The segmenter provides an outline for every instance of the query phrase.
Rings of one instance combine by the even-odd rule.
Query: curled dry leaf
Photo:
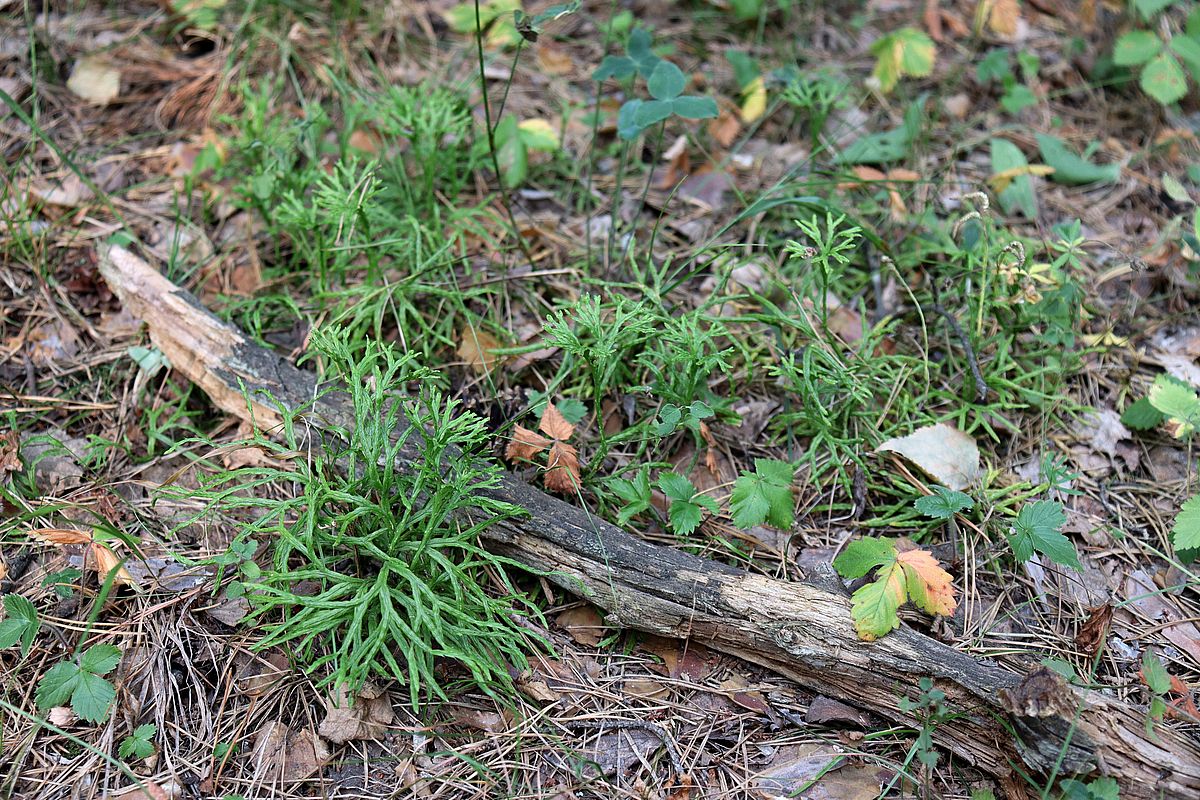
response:
[[[339,685],[330,697],[326,699],[326,716],[317,729],[320,736],[340,745],[349,741],[381,738],[395,717],[389,695],[374,683],[366,682],[355,695],[351,695],[345,685]]]
[[[542,415],[538,428],[544,433],[553,438],[562,441],[568,439],[573,434],[575,427],[568,422],[553,403],[547,403]]]
[[[544,437],[537,433],[519,425],[514,425],[513,437],[506,449],[506,458],[511,461],[520,460],[530,460],[537,454],[548,448],[552,444],[551,440]]]
[[[539,423],[539,429],[551,438],[544,437],[519,425],[514,426],[513,438],[506,449],[506,458],[511,461],[518,460],[531,460],[539,453],[548,449],[547,468],[542,479],[547,490],[567,494],[574,494],[580,486],[580,471],[577,449],[565,441],[573,434],[575,427],[567,421],[553,403],[547,403]]]
[[[265,782],[291,782],[303,780],[314,774],[328,761],[330,754],[323,740],[308,730],[292,731],[283,723],[277,720],[267,722],[260,730],[256,738],[252,755],[256,777]]]
[[[85,101],[99,105],[107,105],[119,95],[121,74],[104,56],[88,55],[76,61],[67,83],[68,89]]]
[[[459,343],[457,354],[460,359],[477,374],[484,375],[491,373],[495,367],[504,362],[504,357],[497,355],[496,351],[502,347],[501,343],[493,336],[485,331],[468,327],[460,332]]]
[[[11,430],[0,437],[0,474],[7,472],[15,472],[21,468],[21,463],[19,455],[19,440],[16,430]]]
[[[547,490],[565,494],[574,494],[580,488],[580,472],[577,451],[575,447],[564,442],[556,441],[551,447],[547,462],[547,470],[543,478],[544,484]]]

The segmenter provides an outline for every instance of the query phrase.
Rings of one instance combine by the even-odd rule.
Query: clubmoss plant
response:
[[[538,613],[516,591],[507,571],[515,564],[486,551],[478,542],[480,533],[497,521],[520,513],[520,508],[484,496],[498,482],[500,470],[481,455],[486,432],[483,420],[460,409],[439,387],[439,376],[387,345],[354,346],[346,335],[315,332],[312,345],[327,362],[326,374],[345,387],[354,418],[353,429],[331,428],[332,434],[300,459],[294,456],[306,449],[300,411],[283,412],[281,443],[256,436],[255,444],[288,464],[218,472],[199,491],[211,509],[234,518],[249,516],[238,537],[269,542],[267,562],[256,579],[243,581],[253,615],[266,629],[257,647],[285,646],[306,671],[317,675],[319,685],[346,684],[354,688],[370,677],[393,678],[407,686],[413,708],[428,697],[447,698],[446,675],[437,668],[439,658],[457,662],[469,672],[469,682],[498,698],[510,684],[509,664],[522,668],[529,642],[515,615]],[[254,489],[275,482],[296,487],[294,494],[263,496]],[[501,596],[489,595],[485,582],[501,589]],[[402,394],[406,386],[416,386],[413,396]]]

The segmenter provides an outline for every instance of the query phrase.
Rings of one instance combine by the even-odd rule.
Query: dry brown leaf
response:
[[[263,656],[254,656],[246,658],[235,681],[235,688],[252,697],[259,697],[265,695],[287,675],[290,667],[287,657],[279,651],[272,651]]]
[[[88,544],[92,542],[92,533],[68,529],[34,529],[29,532],[31,537],[40,541],[53,544],[63,545]]]
[[[943,41],[943,37],[941,13],[939,6],[939,0],[925,0],[922,17],[923,23],[929,35],[934,41],[939,43]]]
[[[173,786],[173,790],[169,791],[158,783],[147,781],[140,786],[131,786],[107,795],[107,800],[171,800],[180,794],[178,785]]]
[[[233,448],[222,455],[221,460],[226,469],[232,470],[247,467],[264,467],[290,471],[294,469],[294,465],[290,460],[269,455],[263,447],[256,445]]]
[[[21,462],[19,456],[19,439],[16,431],[12,430],[0,437],[0,473],[18,471],[21,467]]]
[[[1106,603],[1098,607],[1089,610],[1089,617],[1083,624],[1075,638],[1076,645],[1085,652],[1092,656],[1096,653],[1107,637],[1107,633],[1113,617],[1113,605]]]
[[[493,336],[485,331],[474,328],[466,328],[460,332],[457,354],[464,363],[477,373],[483,375],[489,374],[495,367],[503,362],[504,358],[495,354],[503,345]]]
[[[547,402],[538,426],[542,432],[556,440],[564,441],[570,438],[576,428],[568,422],[554,404]]]
[[[624,693],[630,696],[646,699],[657,699],[666,696],[669,690],[666,686],[652,679],[646,678],[634,678],[624,681],[623,686]]]
[[[556,441],[551,447],[547,461],[547,469],[542,480],[547,490],[565,494],[573,494],[577,492],[581,484],[580,472],[577,451],[575,447],[562,441]]]
[[[61,728],[65,728],[71,726],[78,720],[78,717],[71,707],[63,706],[58,706],[50,709],[47,715],[47,721],[56,726]]]
[[[256,777],[264,782],[273,783],[278,781],[289,782],[304,780],[318,771],[328,760],[330,753],[323,740],[307,730],[290,731],[284,723],[277,720],[270,720],[260,729],[255,741],[252,756]]]
[[[464,707],[452,704],[449,709],[451,716],[459,723],[468,727],[494,734],[500,733],[507,729],[507,722],[504,716],[496,712]]]
[[[121,74],[104,56],[90,55],[77,60],[67,82],[67,88],[80,98],[90,103],[101,105],[106,105],[119,95]]]
[[[745,676],[735,672],[719,683],[719,688],[738,706],[758,714],[767,715],[770,709],[768,704],[761,693],[750,688],[751,684]]]
[[[591,605],[581,605],[562,612],[555,618],[556,624],[566,632],[575,642],[588,647],[595,647],[602,641],[605,635],[605,624],[598,612]]]
[[[530,672],[522,675],[516,681],[516,687],[523,694],[535,701],[545,703],[555,703],[561,698],[561,693],[551,688],[547,682],[535,673]]]
[[[140,591],[140,586],[123,565],[121,560],[105,543],[93,542],[92,551],[97,571],[103,580],[116,569],[115,582]]]
[[[721,112],[719,116],[708,123],[708,131],[713,140],[725,148],[731,147],[742,127],[737,114],[726,110]]]
[[[1017,31],[1017,25],[1020,14],[1019,0],[990,0],[990,6],[988,16],[988,25],[994,33],[1007,37],[1014,36]]]
[[[669,190],[690,174],[690,160],[687,148],[687,137],[679,136],[663,154],[662,160],[667,164],[656,183],[656,187],[663,190]]]
[[[377,739],[383,737],[395,717],[389,695],[374,683],[366,682],[352,697],[345,685],[339,685],[330,697],[326,698],[326,715],[318,729],[320,736],[340,745],[353,740]]]
[[[553,441],[519,425],[514,425],[513,437],[506,449],[505,457],[510,461],[521,460],[530,460],[537,454],[548,448]]]
[[[75,208],[93,199],[95,195],[93,191],[83,180],[80,176],[74,173],[70,173],[61,179],[52,183],[35,183],[30,185],[29,193],[32,198],[44,204],[66,208]]]
[[[844,724],[862,728],[871,728],[871,718],[865,713],[846,704],[819,694],[811,703],[805,717],[805,721],[811,724]]]

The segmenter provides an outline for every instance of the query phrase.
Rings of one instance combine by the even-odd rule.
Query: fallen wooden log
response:
[[[1146,711],[1101,693],[1068,686],[1041,670],[1022,678],[989,661],[972,658],[905,626],[873,643],[859,641],[852,626],[849,597],[833,573],[814,576],[809,582],[789,582],[766,578],[645,541],[506,474],[493,495],[528,510],[528,516],[503,521],[487,529],[488,548],[536,569],[549,571],[554,582],[606,610],[613,624],[663,636],[696,639],[718,650],[764,666],[803,685],[902,724],[917,724],[897,703],[899,695],[915,696],[918,678],[931,676],[955,716],[932,731],[935,742],[998,780],[1016,797],[1027,791],[1015,768],[1033,775],[1110,775],[1118,780],[1123,800],[1200,797],[1200,744],[1163,724],[1149,737],[1145,729]],[[126,248],[101,247],[100,268],[106,282],[130,313],[146,322],[152,340],[179,372],[202,388],[221,410],[269,429],[279,419],[274,402],[293,409],[309,405],[317,394],[315,377],[253,343]],[[352,427],[353,416],[342,395],[328,394],[311,409],[313,424]]]

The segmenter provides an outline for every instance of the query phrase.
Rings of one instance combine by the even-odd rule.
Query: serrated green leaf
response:
[[[1017,559],[1023,562],[1031,559],[1035,551],[1046,556],[1055,563],[1083,571],[1072,542],[1059,531],[1068,519],[1061,505],[1053,501],[1041,500],[1022,507],[1007,539]]]
[[[78,680],[71,697],[71,707],[80,718],[96,723],[105,719],[116,695],[114,686],[106,679],[90,672],[79,671]]]
[[[79,681],[80,671],[78,665],[72,661],[64,661],[53,666],[40,678],[35,694],[35,703],[39,709],[43,710],[67,704]]]
[[[1186,75],[1177,59],[1168,52],[1163,52],[1150,61],[1142,71],[1140,85],[1147,94],[1164,106],[1177,101],[1185,96],[1187,92]]]
[[[1152,405],[1148,397],[1138,399],[1124,410],[1121,416],[1121,423],[1136,430],[1149,430],[1155,428],[1165,420],[1165,416]]]
[[[1148,398],[1151,405],[1166,417],[1172,434],[1177,438],[1183,438],[1195,430],[1197,422],[1200,422],[1200,399],[1194,389],[1164,374],[1159,374],[1149,389]]]
[[[997,198],[1005,213],[1010,215],[1019,211],[1032,220],[1037,217],[1037,204],[1033,181],[1027,173],[1014,177],[1008,187],[998,194]],[[991,139],[991,157],[993,173],[1000,173],[1028,166],[1028,162],[1019,147],[1006,139]]]
[[[126,760],[132,756],[138,759],[145,759],[155,752],[152,740],[157,731],[155,724],[144,724],[137,727],[130,736],[125,737],[120,746],[118,756]]]
[[[900,567],[893,562],[892,566],[882,568],[876,580],[861,587],[852,595],[852,616],[858,636],[867,641],[872,641],[898,627],[900,623],[897,612],[905,597],[903,573]]]
[[[765,523],[780,529],[790,528],[793,520],[794,502],[791,490],[791,483],[794,477],[794,468],[790,463],[769,459],[756,459],[754,474],[744,472],[735,482],[731,498],[731,509],[734,523],[739,527],[748,528]]]
[[[873,569],[894,562],[896,554],[895,539],[888,537],[870,537],[851,541],[833,561],[833,565],[838,574],[847,579],[855,579],[864,576]]]
[[[1172,528],[1173,543],[1176,550],[1193,550],[1200,549],[1200,494],[1184,502]]]
[[[36,609],[31,602],[21,595],[7,594],[2,598],[6,614],[5,618],[0,624],[0,649],[9,647],[20,641],[22,657],[26,656],[31,648],[40,626],[40,622]]]
[[[1177,0],[1132,0],[1132,4],[1137,10],[1144,20],[1149,21],[1156,14],[1173,4]]]
[[[1146,63],[1160,52],[1162,48],[1162,41],[1155,33],[1145,30],[1133,30],[1120,36],[1114,45],[1113,59],[1116,64],[1123,66],[1134,66]]]
[[[919,498],[913,503],[916,510],[928,517],[936,519],[949,519],[959,512],[971,508],[975,503],[969,495],[940,486],[933,486],[933,494]]]
[[[755,463],[755,472],[764,479],[778,486],[790,488],[795,476],[795,468],[793,464],[785,461],[774,459],[756,458]]]
[[[559,412],[568,423],[572,425],[578,425],[587,414],[587,406],[579,400],[574,398],[563,398],[555,406]]]
[[[981,83],[985,83],[1002,80],[1012,74],[1008,50],[1001,48],[993,48],[976,66],[976,78]]]
[[[672,530],[678,535],[690,535],[699,525],[703,516],[703,511],[698,504],[684,500],[675,500],[670,504],[668,515]]]
[[[1038,99],[1031,89],[1023,84],[1016,83],[1009,87],[1000,99],[1001,106],[1010,114],[1017,114],[1021,111],[1036,104]]]
[[[695,487],[687,477],[673,472],[667,472],[660,475],[658,482],[658,487],[668,498],[675,499],[690,500],[696,493]]]
[[[672,112],[683,119],[699,119],[714,118],[719,115],[719,110],[715,100],[709,97],[690,95],[686,95],[675,98],[672,102]]]
[[[117,666],[121,657],[121,650],[113,645],[105,644],[97,644],[87,649],[80,658],[80,668],[85,671],[99,675],[105,675]]]
[[[1080,185],[1096,183],[1113,183],[1119,178],[1120,168],[1117,164],[1097,165],[1081,157],[1069,149],[1064,142],[1055,137],[1037,133],[1036,137],[1043,161],[1055,170],[1051,177],[1054,181],[1070,185]]]
[[[651,96],[657,100],[673,100],[681,94],[686,85],[686,78],[678,66],[668,61],[660,60],[647,80],[647,88]]]

